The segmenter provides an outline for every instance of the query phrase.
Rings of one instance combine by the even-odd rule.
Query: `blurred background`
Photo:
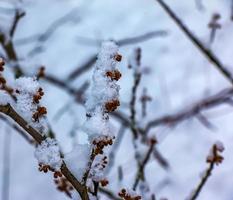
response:
[[[215,169],[199,197],[202,200],[233,200],[233,181],[232,175],[233,169],[233,131],[232,126],[233,114],[231,98],[233,94],[230,83],[216,68],[208,59],[174,22],[155,0],[127,0],[123,1],[111,0],[14,0],[0,0],[0,35],[8,33],[13,24],[16,11],[25,14],[19,21],[13,36],[5,39],[12,41],[18,59],[10,58],[2,44],[0,48],[0,56],[6,59],[6,73],[10,80],[14,76],[16,65],[20,65],[25,75],[32,76],[36,74],[41,66],[46,66],[46,78],[39,80],[45,92],[42,104],[46,106],[48,111],[48,122],[54,132],[65,154],[70,151],[76,143],[84,143],[86,139],[79,129],[85,120],[85,110],[83,103],[90,81],[94,62],[102,41],[107,40],[114,40],[119,46],[120,52],[123,58],[119,68],[122,74],[120,95],[121,105],[117,112],[127,120],[130,115],[130,108],[129,104],[134,83],[134,70],[129,68],[130,59],[135,48],[141,48],[141,81],[138,88],[136,106],[138,127],[146,127],[149,121],[158,120],[151,127],[148,134],[157,138],[158,142],[157,149],[146,166],[146,179],[150,189],[158,199],[163,198],[175,200],[185,199],[197,185],[203,171],[207,168],[206,157],[213,143],[217,140],[222,141],[225,147],[224,162]],[[59,200],[69,199],[66,195],[56,190],[51,174],[44,174],[38,171],[38,165],[34,155],[34,147],[27,142],[12,126],[11,121],[7,123],[5,118],[0,117],[0,192],[2,200],[32,200],[53,199]],[[233,5],[231,0],[167,0],[165,1],[181,20],[206,48],[212,51],[228,71],[233,73],[233,26],[232,15]],[[107,188],[117,194],[121,187],[132,187],[137,170],[134,154],[131,130],[124,126],[122,119],[116,114],[110,118],[117,132],[114,158],[111,162],[113,166],[108,170],[107,177],[110,183]],[[209,25],[215,15],[219,15],[217,21],[219,25],[216,29]],[[146,116],[142,112],[142,103],[141,98],[146,96]],[[202,107],[196,114],[192,108]],[[100,199],[110,199],[104,195]],[[157,151],[162,158],[158,159]]]

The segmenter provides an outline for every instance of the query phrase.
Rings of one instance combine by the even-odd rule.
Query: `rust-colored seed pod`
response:
[[[108,71],[106,72],[106,76],[111,78],[112,80],[116,80],[117,81],[121,78],[121,74],[120,71],[116,70],[112,70],[114,71]]]
[[[105,104],[105,108],[107,112],[112,112],[117,109],[118,106],[120,106],[120,101],[118,100],[114,100],[110,101],[106,103]]]
[[[47,110],[46,107],[40,107],[40,105],[37,109],[38,113],[41,115],[47,114]]]
[[[38,72],[37,77],[40,78],[45,76],[45,67],[43,66],[41,67],[40,67]]]
[[[116,55],[115,55],[114,59],[118,62],[120,62],[122,59],[122,55],[118,54]]]
[[[101,186],[104,187],[108,185],[109,184],[108,180],[104,179],[100,181]]]

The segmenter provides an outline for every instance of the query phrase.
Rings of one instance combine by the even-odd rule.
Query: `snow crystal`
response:
[[[56,140],[49,138],[48,138],[42,142],[36,149],[35,152],[35,156],[40,164],[47,165],[48,165],[54,169],[57,170],[59,170],[62,163],[62,159],[61,159],[59,147],[57,144]]]
[[[33,78],[29,77],[21,77],[21,78],[15,80],[15,88],[18,92],[15,94],[17,99],[16,107],[17,113],[18,111],[20,115],[24,117],[24,118],[29,124],[30,125],[39,131],[40,133],[45,134],[46,131],[47,133],[47,126],[46,121],[44,117],[41,117],[39,121],[34,122],[32,118],[33,114],[37,111],[37,104],[33,103],[33,97],[37,92],[40,87],[39,83]]]
[[[2,106],[9,104],[11,104],[12,106],[13,102],[13,101],[10,95],[6,92],[2,90],[0,90],[0,105],[4,105]]]
[[[81,181],[85,172],[87,168],[90,157],[90,146],[86,144],[87,145],[76,145],[75,147],[70,153],[66,154],[64,159],[66,163],[67,166],[73,175],[80,181]]]

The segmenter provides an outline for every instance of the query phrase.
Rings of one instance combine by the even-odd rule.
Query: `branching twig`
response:
[[[19,22],[21,18],[25,16],[25,12],[22,12],[18,10],[16,10],[15,13],[14,20],[12,26],[10,30],[10,37],[13,38],[15,31],[17,27],[18,23]]]

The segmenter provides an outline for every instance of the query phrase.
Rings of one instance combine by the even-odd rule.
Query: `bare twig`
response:
[[[10,37],[13,38],[15,32],[19,21],[20,21],[21,18],[25,16],[25,12],[22,12],[18,10],[17,11],[16,9],[15,14],[12,26],[10,30]]]
[[[90,69],[92,67],[96,60],[97,56],[98,55],[93,55],[95,56],[91,56],[84,64],[73,71],[68,75],[67,81],[71,81],[75,79],[75,78],[79,76]]]
[[[162,0],[156,0],[159,4],[171,18],[186,35],[198,48],[203,54],[204,56],[208,58],[208,60],[214,64],[214,65],[229,82],[233,85],[233,79],[232,75],[224,66],[221,62],[210,50],[206,48],[198,38],[190,31],[176,15],[168,5]]]
[[[131,93],[130,107],[130,111],[131,129],[135,139],[136,137],[137,139],[138,133],[135,127],[136,127],[136,100],[137,90],[139,86],[141,78],[141,74],[139,70],[140,70],[141,62],[141,49],[139,48],[137,48],[134,53],[134,57],[135,61],[134,61],[136,66],[133,66],[134,74],[134,81]]]
[[[24,45],[33,42],[38,42],[43,43],[47,41],[58,29],[59,28],[66,23],[72,20],[74,20],[74,18],[73,16],[77,13],[79,8],[76,7],[74,8],[64,15],[52,22],[44,32],[40,34],[31,35],[31,36],[19,39],[15,41],[15,44],[18,45]],[[80,22],[80,19],[79,20]]]
[[[209,166],[205,172],[204,176],[202,177],[200,182],[197,187],[192,193],[190,198],[187,199],[192,200],[196,200],[204,186],[211,175],[213,170],[215,166],[216,165],[220,165],[218,164],[222,163],[222,162],[224,158],[218,153],[221,153],[224,149],[224,148],[221,143],[220,146],[218,144],[214,144],[211,150],[211,152],[208,156],[206,161],[207,161],[208,164],[209,162]]]
[[[174,126],[181,122],[189,119],[196,116],[203,111],[217,106],[221,104],[231,104],[231,100],[233,93],[233,88],[228,88],[230,89],[225,89],[214,95],[205,99],[203,99],[196,103],[191,107],[180,112],[176,114],[163,116],[163,117],[150,121],[146,126],[144,132],[146,132],[147,133],[150,129],[154,127],[163,125]]]
[[[144,172],[146,165],[148,162],[150,157],[153,152],[154,147],[156,143],[156,141],[155,140],[151,140],[150,143],[151,143],[147,152],[142,162],[141,163],[137,163],[139,164],[137,173],[134,184],[133,185],[133,190],[137,190],[136,189],[138,185],[140,180],[144,180],[145,177]]]
[[[127,38],[121,39],[115,42],[120,46],[124,46],[133,44],[137,44],[138,43],[147,41],[157,37],[162,37],[167,36],[168,32],[163,30],[160,30],[156,31],[152,31],[138,36]]]

